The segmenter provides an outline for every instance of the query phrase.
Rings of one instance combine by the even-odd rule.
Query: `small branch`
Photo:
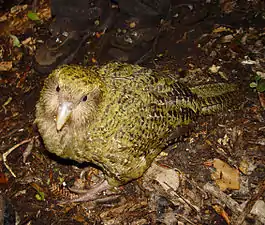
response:
[[[211,183],[206,183],[203,188],[204,190],[214,196],[222,202],[236,215],[238,215],[242,213],[242,207],[233,199],[220,190],[219,188],[215,186],[210,184]]]
[[[246,217],[251,211],[254,205],[258,199],[262,196],[265,191],[265,180],[261,182],[257,187],[254,194],[251,197],[246,203],[246,204],[243,210],[239,215],[235,216],[232,217],[232,224],[235,225],[239,225],[243,224],[244,221]]]
[[[31,139],[27,139],[22,141],[14,146],[4,153],[3,154],[3,161],[5,166],[9,171],[12,175],[14,177],[16,177],[15,173],[12,170],[8,165],[7,162],[7,156],[17,148],[24,144],[29,142],[32,141],[33,138],[29,138]]]
[[[172,187],[165,183],[165,185],[167,185],[169,189],[167,191],[164,189],[162,189],[160,185],[153,185],[157,187],[156,189],[160,194],[168,199],[175,205],[178,205],[175,203],[181,201],[178,199],[180,199],[185,203],[192,209],[199,214],[200,210],[199,206],[197,206],[193,204],[187,199],[180,195],[175,191],[174,191]]]
[[[231,224],[235,225],[239,225],[243,224],[244,221],[247,216],[251,211],[254,205],[258,199],[262,196],[265,191],[265,181],[262,181],[257,187],[255,192],[248,201],[246,201],[245,207],[243,207],[230,197],[224,193],[218,188],[208,183],[204,185],[204,190],[208,192],[217,198],[225,204],[233,213],[234,214],[231,220]]]
[[[175,215],[179,220],[180,218],[184,220],[188,223],[192,225],[197,225],[190,220],[184,216],[180,214],[175,214]]]

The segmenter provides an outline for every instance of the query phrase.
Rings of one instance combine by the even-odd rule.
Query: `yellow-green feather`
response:
[[[158,72],[135,65],[115,63],[110,63],[102,67],[92,67],[86,68],[79,66],[64,66],[54,71],[46,81],[39,101],[37,105],[36,122],[48,150],[62,157],[74,159],[80,162],[87,161],[94,163],[102,168],[110,185],[117,186],[128,182],[141,176],[150,165],[153,160],[167,145],[173,133],[181,126],[189,125],[198,115],[210,114],[221,110],[228,106],[236,89],[235,85],[223,84],[206,85],[190,88]],[[48,91],[51,87],[54,89],[52,82],[58,82],[61,88],[67,88],[70,99],[78,99],[82,94],[94,91],[90,98],[97,97],[97,101],[93,101],[93,116],[84,118],[84,123],[77,125],[74,120],[60,132],[55,131],[54,120],[45,118],[47,111]]]

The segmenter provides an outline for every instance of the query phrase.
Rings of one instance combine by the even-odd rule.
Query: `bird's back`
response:
[[[206,97],[202,98],[197,96],[192,90],[170,78],[146,68],[134,65],[113,63],[107,65],[99,70],[106,87],[105,93],[95,122],[91,127],[90,132],[90,138],[91,142],[87,144],[94,149],[98,147],[99,158],[95,159],[95,152],[93,151],[95,162],[101,161],[101,165],[107,172],[112,171],[109,176],[119,174],[121,180],[124,182],[133,178],[138,178],[141,173],[149,166],[152,161],[167,145],[172,138],[176,138],[182,134],[178,132],[180,127],[190,124],[196,117],[201,112],[202,106],[206,106],[208,102],[217,104],[222,98],[209,102]],[[194,92],[199,89],[193,88]],[[95,145],[93,148],[90,144]],[[89,152],[89,158],[91,157]]]

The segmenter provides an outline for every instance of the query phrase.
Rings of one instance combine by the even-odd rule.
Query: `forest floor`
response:
[[[35,107],[44,80],[48,74],[41,75],[34,71],[32,60],[37,47],[48,34],[47,28],[50,20],[50,11],[46,1],[42,1],[37,11],[39,19],[35,21],[29,18],[30,5],[24,4],[8,6],[0,13],[0,141],[1,166],[0,171],[0,209],[7,208],[6,215],[13,219],[12,208],[16,213],[16,223],[21,225],[60,224],[130,224],[134,225],[157,224],[219,224],[265,224],[265,99],[264,95],[265,83],[265,1],[237,1],[227,0],[220,3],[201,1],[179,4],[172,5],[172,19],[159,37],[154,57],[142,65],[170,74],[180,81],[190,86],[207,83],[218,82],[236,83],[241,87],[239,93],[243,98],[236,110],[230,110],[211,117],[201,118],[197,121],[193,131],[171,149],[161,153],[154,164],[143,177],[124,186],[107,197],[91,202],[58,205],[57,201],[70,198],[74,195],[66,188],[79,181],[86,186],[102,177],[101,172],[92,167],[84,174],[80,175],[83,168],[74,162],[59,159],[46,151],[34,125]],[[93,55],[100,41],[95,37],[91,37],[72,62],[87,66],[102,61]]]

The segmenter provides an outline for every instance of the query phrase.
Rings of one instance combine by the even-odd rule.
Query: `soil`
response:
[[[174,192],[166,190],[151,182],[146,184],[145,178],[141,178],[113,191],[102,194],[103,199],[90,202],[60,205],[57,201],[75,196],[68,188],[77,183],[86,187],[102,179],[102,173],[91,165],[80,165],[75,162],[58,158],[45,150],[34,123],[35,106],[44,80],[48,74],[39,74],[33,70],[34,55],[36,48],[48,33],[47,28],[50,21],[49,6],[45,1],[40,1],[38,10],[42,23],[27,20],[27,13],[30,8],[25,2],[17,1],[1,6],[0,39],[1,46],[0,57],[1,65],[0,86],[0,134],[1,146],[0,191],[3,202],[2,207],[8,207],[7,214],[12,219],[16,211],[17,224],[23,225],[54,224],[138,224],[265,224],[264,210],[265,168],[265,143],[264,98],[263,91],[256,88],[250,88],[250,84],[257,81],[256,77],[265,78],[265,4],[263,0],[248,1],[244,0],[238,1],[227,0],[218,2],[210,1],[172,1],[172,17],[169,22],[165,23],[152,58],[141,65],[167,73],[189,86],[218,82],[237,83],[240,87],[238,95],[242,97],[237,107],[217,115],[199,118],[189,133],[157,159],[156,163],[177,172],[179,176],[179,186]],[[212,174],[218,170],[216,163],[220,159],[234,172],[239,175],[238,188],[232,188],[228,185],[223,189],[218,185],[218,179],[222,180],[222,172],[217,180]],[[87,66],[95,63],[94,54],[100,41],[92,37],[84,46],[72,62]],[[249,213],[256,202],[263,202],[261,207],[256,207],[262,214]],[[207,184],[220,190],[214,193],[207,189]],[[21,46],[14,46],[14,36],[20,40]],[[4,61],[11,68],[2,70]],[[84,173],[81,173],[86,166],[90,169]],[[6,160],[3,154],[10,150]],[[229,200],[237,203],[230,205]],[[14,224],[11,219],[8,224]]]

